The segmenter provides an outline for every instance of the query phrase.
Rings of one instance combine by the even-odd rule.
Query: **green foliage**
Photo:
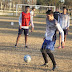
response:
[[[57,6],[57,7],[61,4],[60,0],[37,0],[37,4],[40,5],[46,5],[49,6],[47,5]],[[65,5],[72,6],[72,0],[65,0],[64,6]]]
[[[68,6],[72,6],[72,0],[65,0],[65,3],[64,4]]]
[[[53,5],[57,6],[57,5],[59,1],[60,0],[37,0],[37,4],[42,5]]]

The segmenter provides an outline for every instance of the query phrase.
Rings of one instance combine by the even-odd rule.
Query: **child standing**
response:
[[[27,43],[27,41],[29,29],[30,16],[30,7],[28,6],[25,7],[25,12],[23,12],[20,14],[19,21],[19,27],[18,36],[16,42],[15,47],[17,47],[18,42],[23,31],[24,31],[25,39],[25,48],[28,48]]]
[[[54,56],[51,51],[52,50],[54,50],[54,47],[56,39],[55,36],[56,38],[55,34],[56,36],[55,32],[57,28],[61,34],[62,40],[62,45],[64,45],[64,33],[61,27],[60,28],[60,24],[56,21],[58,20],[54,19],[53,12],[52,10],[49,10],[45,13],[47,14],[46,23],[46,31],[44,39],[45,39],[42,46],[41,51],[43,57],[45,62],[43,65],[46,66],[48,66],[48,62],[47,55],[47,53],[50,58],[53,64],[53,66],[52,70],[54,71],[56,67],[56,63],[54,57]]]

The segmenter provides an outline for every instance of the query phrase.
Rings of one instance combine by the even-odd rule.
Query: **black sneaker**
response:
[[[17,45],[15,45],[15,48],[17,48]]]
[[[28,46],[25,46],[25,48],[28,48]]]
[[[48,67],[48,63],[43,63],[45,64],[41,65],[42,66]]]
[[[54,65],[53,66],[52,70],[54,71],[57,67],[58,66]]]

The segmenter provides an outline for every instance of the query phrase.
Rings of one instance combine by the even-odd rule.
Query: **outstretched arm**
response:
[[[59,23],[58,22],[56,26],[57,28],[61,34],[61,36],[62,46],[64,46],[64,32]]]
[[[56,26],[57,28],[61,34],[61,39],[63,43],[64,41],[64,32],[59,23],[58,22]]]
[[[67,24],[67,28],[69,31],[70,21],[70,16],[68,16]]]

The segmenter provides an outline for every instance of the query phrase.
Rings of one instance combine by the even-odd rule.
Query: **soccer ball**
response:
[[[12,27],[14,24],[14,22],[11,22]]]
[[[29,63],[31,60],[31,56],[29,55],[25,55],[24,57],[24,61],[27,63]]]

